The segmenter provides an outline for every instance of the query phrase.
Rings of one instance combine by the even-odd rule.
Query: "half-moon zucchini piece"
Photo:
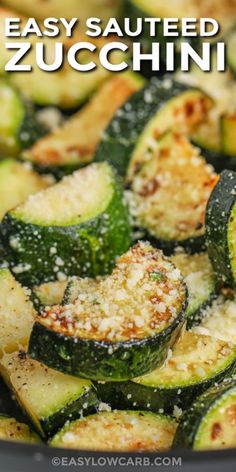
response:
[[[130,231],[128,211],[124,203],[122,188],[111,167],[106,162],[89,166],[74,173],[48,189],[28,198],[24,203],[8,213],[2,222],[1,231],[7,254],[7,260],[18,279],[28,286],[38,285],[49,281],[64,280],[71,275],[92,276],[109,273],[114,265],[115,258],[127,250],[130,244]]]
[[[146,243],[139,243],[118,259],[117,264],[111,275],[102,279],[95,287],[82,291],[75,302],[70,304],[52,307],[48,307],[35,324],[32,333],[29,348],[29,353],[31,357],[40,361],[51,367],[76,376],[98,380],[127,380],[152,370],[164,362],[169,348],[176,341],[184,321],[184,315],[187,304],[187,291],[180,272],[161,252],[156,250]]]
[[[236,283],[236,172],[226,170],[222,172],[219,180],[212,193],[209,200],[206,213],[206,238],[209,257],[219,281],[230,286],[235,287]]]
[[[166,413],[173,414],[177,413],[188,408],[196,397],[210,387],[228,377],[235,372],[236,364],[236,347],[229,343],[212,337],[197,334],[187,331],[181,337],[169,352],[167,360],[165,364],[152,372],[128,382],[111,382],[102,384],[98,382],[97,386],[100,398],[114,408],[130,408],[150,410],[158,412],[163,409]]]
[[[68,424],[51,440],[50,446],[84,450],[101,451],[126,452],[144,452],[146,451],[153,452],[171,449],[171,447],[177,424],[174,419],[166,416],[140,411],[115,411],[113,412],[102,412]]]
[[[236,423],[236,385],[234,380],[233,382],[219,385],[210,389],[202,395],[194,402],[192,406],[183,416],[177,430],[174,442],[175,447],[181,447],[190,448],[196,450],[201,450],[224,449],[235,448],[236,444],[236,437],[235,433]]]
[[[169,251],[177,246],[183,246],[197,253],[204,245],[205,219],[206,205],[218,178],[212,169],[199,154],[199,150],[191,145],[185,137],[176,134],[166,133],[159,142],[156,150],[143,164],[131,181],[130,204],[130,209],[133,216],[135,226],[142,229],[155,245]]]
[[[0,372],[20,406],[28,416],[38,432],[43,437],[54,434],[65,424],[68,419],[72,420],[77,418],[88,412],[92,412],[98,402],[95,389],[90,381],[66,375],[48,368],[36,361],[29,359],[24,351],[4,355],[0,362]]]

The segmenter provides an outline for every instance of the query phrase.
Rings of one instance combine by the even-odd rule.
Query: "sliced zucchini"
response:
[[[234,380],[232,383],[226,383],[210,389],[202,395],[195,401],[190,409],[183,415],[176,433],[174,443],[175,447],[183,447],[198,450],[227,449],[236,447],[236,437],[235,433],[236,415],[236,385]]]
[[[4,79],[0,77],[0,102],[1,106],[0,123],[0,157],[13,156],[17,156],[22,149],[29,147],[47,131],[37,120],[37,118],[31,105],[25,101],[16,88]]]
[[[221,173],[219,183],[215,186],[208,203],[206,215],[206,238],[209,257],[219,280],[233,287],[236,285],[236,172],[226,170]]]
[[[212,169],[199,154],[199,150],[193,147],[185,137],[167,132],[160,140],[156,151],[145,162],[133,178],[131,184],[130,207],[136,226],[144,230],[154,243],[166,250],[180,245],[188,248],[196,252],[203,247],[205,228],[205,214],[207,202],[218,178]]]
[[[57,281],[53,282],[49,282],[38,286],[32,288],[32,294],[31,298],[34,304],[36,309],[41,311],[45,306],[51,306],[62,303],[67,285],[68,285],[68,281]]]
[[[24,153],[23,158],[30,161],[40,170],[52,172],[57,175],[68,173],[77,168],[82,167],[90,163],[93,159],[97,147],[102,137],[102,134],[112,118],[115,112],[133,93],[144,85],[144,79],[137,74],[129,73],[120,74],[106,81],[88,103],[76,114],[71,117],[65,124],[37,142],[31,149]]]
[[[206,309],[203,315],[201,322],[199,326],[194,328],[194,332],[200,332],[211,335],[215,337],[230,343],[236,344],[236,300],[234,297],[230,298],[225,298],[225,296],[221,295],[214,301],[211,306]]]
[[[201,335],[190,332],[185,332],[174,346],[172,351],[169,352],[167,362],[159,368],[143,376],[128,382],[122,382],[98,383],[97,386],[100,398],[115,408],[131,408],[158,411],[162,409],[169,414],[181,414],[181,410],[187,409],[198,395],[216,383],[235,372],[236,362],[236,347],[224,341],[208,336]]]
[[[40,439],[37,434],[30,429],[29,426],[23,423],[19,423],[15,418],[11,418],[8,416],[0,415],[0,438],[1,440],[21,442],[32,443],[41,443]]]
[[[173,439],[177,426],[175,421],[169,417],[141,411],[136,412],[132,411],[115,411],[113,412],[106,412],[98,413],[68,424],[51,440],[50,445],[54,447],[64,447],[70,449],[74,449],[98,451],[128,451],[137,452],[167,450],[171,447]]]
[[[25,165],[12,159],[5,159],[0,162],[0,221],[7,212],[24,201],[28,196],[36,193],[43,189],[47,188],[49,186],[50,180],[42,177],[32,170],[27,164]]]
[[[230,156],[236,157],[236,113],[233,115],[223,115],[221,119],[221,125],[222,145],[222,149],[224,153]]]
[[[228,36],[227,39],[227,57],[228,63],[233,73],[236,75],[236,57],[235,53],[236,49],[236,30],[232,30]]]
[[[212,300],[216,297],[217,289],[216,279],[210,261],[206,252],[199,253],[192,255],[180,249],[171,257],[172,261],[181,272],[184,277],[188,289],[189,301],[186,312],[187,322],[187,328],[189,328],[196,324],[199,324],[203,315],[205,308],[211,304]]]
[[[114,265],[115,258],[126,250],[130,244],[130,233],[128,211],[124,203],[122,190],[114,172],[107,163],[100,163],[91,165],[65,178],[60,182],[46,190],[28,198],[23,204],[17,207],[6,215],[2,223],[1,231],[7,254],[7,259],[13,271],[24,284],[31,286],[55,280],[64,280],[71,275],[92,276],[109,273]]]
[[[111,275],[102,279],[95,289],[86,289],[82,292],[74,303],[62,306],[48,307],[35,324],[32,333],[29,348],[29,353],[31,357],[40,361],[51,367],[76,376],[98,380],[125,380],[152,370],[164,362],[168,349],[175,341],[183,325],[186,306],[186,288],[179,271],[161,252],[154,249],[147,243],[139,243],[118,259],[116,267]]]
[[[0,269],[0,291],[1,295],[0,300],[0,356],[2,356],[4,352],[10,353],[18,349],[22,346],[27,345],[34,321],[35,313],[33,306],[29,299],[30,293],[19,284],[14,278],[8,269]]]
[[[9,7],[21,12],[24,15],[42,20],[51,17],[57,17],[55,18],[65,17],[69,19],[73,17],[79,17],[80,23],[80,27],[84,28],[84,24],[87,19],[93,16],[97,8],[99,11],[99,18],[103,19],[104,21],[120,13],[121,0],[114,0],[110,1],[104,0],[89,0],[89,2],[84,2],[81,0],[67,0],[67,3],[63,0],[46,0],[46,2],[39,0],[22,0],[19,5],[19,0],[3,0],[2,3]]]
[[[188,134],[194,130],[200,123],[206,119],[208,113],[213,105],[212,101],[205,93],[198,89],[190,88],[173,81],[169,77],[161,80],[154,77],[148,85],[131,97],[124,106],[119,109],[107,129],[96,154],[96,159],[101,160],[108,159],[117,169],[120,174],[126,176],[127,170],[130,178],[140,166],[140,163],[148,159],[149,155],[158,148],[158,141],[161,135],[171,129],[175,132]]]
[[[0,363],[0,368],[1,374],[23,410],[29,417],[38,432],[43,437],[54,434],[63,426],[68,419],[72,420],[78,418],[86,412],[91,412],[92,408],[98,403],[95,390],[92,384],[89,380],[82,380],[78,378],[66,375],[48,368],[41,364],[28,358],[24,351],[4,355]]]
[[[72,277],[68,283],[66,288],[62,302],[63,305],[67,305],[73,303],[78,299],[79,295],[85,292],[90,292],[90,294],[93,289],[94,293],[97,289],[99,283],[102,279],[102,277],[90,278],[84,278]]]

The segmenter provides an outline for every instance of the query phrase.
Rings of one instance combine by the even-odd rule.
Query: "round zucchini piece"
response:
[[[1,105],[0,126],[0,157],[13,156],[17,156],[22,149],[29,147],[46,132],[46,129],[38,122],[32,106],[26,102],[16,88],[11,85],[7,80],[0,78],[0,101]]]
[[[0,365],[1,374],[11,390],[13,395],[36,429],[42,437],[52,436],[63,426],[68,419],[76,419],[81,416],[92,412],[98,402],[95,389],[90,381],[66,375],[48,368],[41,364],[28,358],[24,351],[5,354],[1,360]]]
[[[236,344],[236,300],[234,296],[231,298],[227,298],[221,294],[217,299],[213,301],[212,305],[206,309],[203,313],[202,319],[200,325],[194,328],[194,332],[201,333],[205,333],[206,335],[210,335],[230,343]]]
[[[0,221],[7,212],[24,201],[28,196],[36,193],[48,187],[51,182],[48,178],[44,178],[33,171],[29,165],[20,163],[12,159],[5,159],[0,162]]]
[[[19,442],[36,443],[40,443],[41,441],[38,435],[30,429],[28,425],[19,422],[14,418],[9,417],[4,415],[0,415],[0,439],[2,440]]]
[[[97,383],[97,386],[100,398],[105,402],[111,404],[113,408],[120,407],[150,410],[156,412],[163,410],[167,413],[177,415],[181,414],[181,410],[187,409],[196,397],[217,382],[221,381],[226,377],[234,373],[236,364],[236,349],[233,345],[221,340],[208,336],[200,335],[190,332],[185,332],[174,346],[173,351],[169,351],[167,360],[165,364],[159,368],[145,375],[128,382],[120,383],[107,383],[103,384]]]
[[[29,353],[31,357],[40,361],[51,367],[73,375],[96,380],[126,380],[150,371],[163,363],[165,359],[169,348],[176,340],[183,325],[187,299],[186,287],[180,273],[168,259],[164,257],[161,251],[157,251],[148,244],[140,243],[130,249],[127,253],[120,257],[112,274],[99,282],[97,286],[83,291],[74,303],[60,306],[48,307],[34,325],[29,346]]]
[[[188,329],[195,325],[200,323],[205,309],[210,305],[212,301],[217,295],[218,289],[214,272],[207,253],[203,252],[195,254],[189,254],[180,248],[171,258],[172,261],[181,272],[184,277],[188,289],[189,299],[188,306],[186,311],[187,325]]]
[[[141,411],[136,412],[132,411],[115,411],[113,412],[102,412],[68,424],[51,440],[50,446],[76,449],[97,451],[134,452],[143,452],[147,451],[152,452],[166,450],[170,449],[177,426],[175,421],[171,418],[163,415],[158,415]]]
[[[130,231],[128,211],[124,203],[122,189],[111,167],[106,162],[89,166],[65,178],[60,182],[46,190],[28,198],[24,203],[8,213],[2,223],[1,231],[7,254],[7,259],[14,273],[18,279],[28,286],[36,285],[57,279],[61,281],[72,275],[92,276],[109,273],[114,265],[115,258],[127,250],[130,244]]]
[[[180,133],[189,134],[205,119],[213,105],[212,99],[198,88],[194,88],[178,83],[168,77],[161,80],[154,77],[146,87],[136,93],[127,101],[125,105],[118,110],[106,131],[95,156],[95,160],[101,160],[108,159],[117,169],[120,174],[124,176],[128,173],[129,180],[135,174],[141,163],[148,159],[149,155],[158,149],[158,140],[163,134],[171,129],[175,132]]]
[[[183,416],[177,430],[174,442],[175,447],[181,447],[190,448],[196,450],[227,449],[236,447],[236,437],[235,433],[236,417],[236,386],[235,381],[211,388],[197,399],[192,406]]]
[[[117,75],[106,81],[83,108],[69,119],[60,127],[54,130],[46,136],[39,140],[33,146],[23,154],[22,158],[27,161],[31,162],[35,168],[42,172],[50,172],[57,176],[68,174],[77,169],[90,164],[93,160],[95,152],[101,140],[101,136],[112,118],[115,112],[133,93],[144,85],[144,79],[138,74],[128,72]]]
[[[218,183],[214,189],[209,200],[206,213],[206,239],[209,257],[218,279],[225,284],[234,287],[236,286],[236,173],[232,171],[224,170],[221,175]]]
[[[133,216],[135,225],[143,230],[155,245],[160,246],[166,250],[171,250],[177,246],[183,246],[196,252],[203,247],[204,243],[206,205],[218,178],[212,169],[199,154],[199,150],[193,147],[185,137],[167,132],[160,141],[157,149],[142,166],[132,180],[130,196],[130,209]]]

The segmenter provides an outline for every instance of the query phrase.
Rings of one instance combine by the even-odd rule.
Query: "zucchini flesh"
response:
[[[4,415],[0,415],[0,438],[1,440],[21,442],[32,443],[41,443],[40,439],[35,432],[30,429],[29,426],[23,423],[19,423],[16,419]]]
[[[205,223],[205,214],[207,202],[218,178],[211,167],[199,156],[199,151],[190,144],[186,138],[175,134],[167,133],[159,142],[157,150],[145,162],[133,178],[131,183],[130,206],[135,221],[135,225],[143,229],[155,243],[166,249],[181,245],[195,250],[202,247],[204,241]]]
[[[61,304],[64,297],[65,292],[68,282],[66,281],[54,281],[56,282],[51,282],[43,284],[39,286],[34,287],[32,291],[32,300],[37,310],[42,310],[46,306],[52,306],[57,304]]]
[[[75,419],[83,415],[86,411],[90,411],[97,403],[97,399],[95,389],[90,381],[68,376],[48,368],[41,364],[28,358],[25,353],[22,351],[4,355],[0,363],[0,370],[3,377],[22,409],[28,416],[41,436],[46,437],[53,434],[64,425],[68,418]]]
[[[48,307],[35,324],[32,332],[29,349],[30,356],[56,369],[82,377],[100,380],[125,380],[149,371],[163,363],[169,347],[176,339],[183,324],[186,305],[186,288],[180,273],[162,253],[152,248],[149,244],[139,243],[118,259],[116,267],[111,275],[103,279],[89,290],[82,291],[74,303],[60,306]]]
[[[233,115],[225,115],[221,118],[221,122],[222,144],[222,148],[224,153],[230,156],[236,156],[236,138],[235,140],[236,132],[236,113]]]
[[[213,104],[212,100],[203,92],[196,88],[190,88],[173,81],[169,77],[162,80],[153,78],[146,87],[139,91],[130,98],[123,107],[119,109],[107,129],[95,157],[98,160],[108,159],[111,164],[115,166],[121,175],[125,177],[127,170],[130,178],[142,162],[147,158],[149,153],[155,151],[158,147],[158,140],[162,134],[171,129],[179,133],[189,134],[205,119]]]
[[[196,334],[188,331],[184,333],[169,353],[166,363],[159,368],[145,375],[128,382],[97,384],[99,395],[102,400],[110,404],[114,408],[120,407],[150,410],[159,412],[162,408],[166,413],[173,414],[181,414],[181,410],[187,409],[196,397],[210,387],[216,382],[221,382],[225,377],[234,373],[236,364],[236,350],[235,346],[224,341],[208,336]]]
[[[219,183],[215,186],[208,203],[206,215],[206,237],[209,257],[213,267],[219,280],[228,285],[234,287],[236,283],[236,196],[236,172],[226,170],[221,173]]]
[[[0,162],[0,219],[2,219],[6,213],[8,211],[24,201],[28,196],[36,193],[48,187],[50,182],[49,180],[40,176],[27,166],[12,159],[5,159]]]
[[[68,283],[65,290],[64,295],[62,302],[63,305],[67,305],[73,303],[78,299],[79,295],[85,292],[91,292],[93,289],[94,293],[97,289],[99,283],[102,279],[102,277],[90,278],[84,278],[72,277]]]
[[[1,105],[0,128],[0,157],[13,156],[17,156],[22,149],[32,146],[33,142],[42,136],[47,130],[38,122],[32,106],[24,100],[19,91],[3,78],[0,78],[0,101]]]
[[[194,325],[200,323],[201,319],[204,315],[204,311],[211,303],[216,296],[217,292],[217,287],[215,275],[207,254],[206,252],[194,254],[189,254],[182,250],[178,250],[171,258],[172,261],[181,272],[184,277],[188,289],[189,301],[186,312],[187,324],[187,328],[190,328]]]
[[[190,409],[183,415],[176,433],[174,443],[175,447],[183,447],[191,448],[195,450],[225,449],[236,447],[235,426],[236,396],[236,391],[235,380],[233,382],[222,384],[217,387],[213,387],[203,394],[195,401]]]
[[[235,55],[236,45],[236,30],[234,30],[229,33],[227,40],[227,57],[228,63],[231,69],[236,76],[236,59]]]
[[[50,445],[54,447],[63,447],[75,449],[99,451],[136,451],[140,452],[165,450],[171,447],[176,428],[176,423],[172,418],[162,415],[158,415],[141,411],[137,412],[131,411],[116,411],[112,412],[104,412],[89,416],[87,418],[76,421],[65,426],[51,441]]]
[[[32,304],[29,298],[30,295],[28,291],[22,287],[14,278],[8,269],[0,269],[0,291],[1,295],[0,302],[0,356],[2,356],[5,351],[10,353],[22,346],[27,345],[31,332],[35,316],[35,312]]]
[[[65,124],[37,142],[31,149],[24,153],[23,158],[30,161],[35,166],[41,170],[53,172],[57,175],[65,173],[69,173],[77,168],[82,167],[88,164],[93,160],[94,154],[102,136],[102,134],[112,118],[115,112],[133,93],[144,85],[144,80],[137,74],[128,72],[112,78],[105,82],[88,103],[76,114],[71,117]]]
[[[31,197],[6,215],[2,223],[1,231],[7,254],[7,259],[17,277],[28,286],[37,285],[58,279],[63,280],[72,275],[92,276],[109,273],[113,267],[115,258],[128,248],[130,243],[130,229],[128,217],[128,211],[124,203],[122,189],[113,171],[107,163],[102,163],[89,166],[65,178],[57,184]]]
[[[236,302],[235,298],[225,298],[222,294],[214,301],[211,306],[206,309],[203,313],[202,319],[200,325],[193,330],[196,332],[201,332],[215,337],[230,343],[236,344]]]

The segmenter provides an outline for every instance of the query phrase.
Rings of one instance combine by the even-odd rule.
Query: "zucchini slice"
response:
[[[28,196],[36,193],[48,187],[51,181],[39,175],[31,169],[29,165],[20,163],[12,159],[5,159],[0,162],[0,221],[7,212],[24,201]]]
[[[236,46],[236,31],[235,29],[231,31],[227,38],[227,57],[228,63],[233,73],[236,75],[236,58],[235,54]]]
[[[31,149],[24,153],[23,158],[29,161],[41,171],[51,172],[58,176],[89,164],[93,159],[96,149],[102,137],[102,134],[112,118],[115,112],[133,93],[144,85],[144,79],[137,74],[129,72],[114,77],[105,82],[88,103],[77,113],[70,118],[65,124],[37,142]]]
[[[190,409],[183,415],[176,433],[174,443],[175,447],[183,447],[198,450],[227,449],[236,447],[236,437],[235,433],[236,415],[236,385],[234,380],[232,383],[227,383],[210,389],[202,395],[195,401]]]
[[[66,375],[48,368],[41,364],[28,358],[24,351],[4,355],[0,363],[0,368],[1,374],[17,400],[22,409],[26,413],[41,436],[44,437],[54,434],[63,426],[68,419],[72,420],[78,418],[86,412],[90,412],[98,402],[95,389],[90,381]]]
[[[175,341],[183,325],[186,306],[186,288],[180,273],[168,259],[164,257],[161,251],[157,251],[146,243],[139,243],[118,259],[116,267],[111,275],[101,280],[96,287],[82,292],[74,303],[62,306],[48,307],[35,324],[32,333],[29,348],[29,355],[51,367],[73,375],[96,380],[125,380],[150,371],[164,362],[168,349]]]
[[[123,200],[123,192],[114,172],[106,162],[89,166],[74,173],[48,189],[28,198],[24,203],[8,213],[2,223],[1,231],[6,250],[8,252],[7,259],[13,271],[22,282],[28,286],[37,285],[58,279],[63,280],[72,275],[91,276],[109,273],[114,265],[115,258],[126,250],[130,244],[130,232],[128,211]]]
[[[39,436],[29,428],[29,426],[23,423],[18,422],[16,419],[5,415],[0,415],[0,439],[2,440],[18,442],[35,443],[41,443]]]
[[[79,295],[85,292],[87,292],[96,291],[99,283],[103,278],[103,277],[90,278],[86,278],[72,277],[69,281],[67,285],[65,290],[64,295],[62,302],[63,305],[67,305],[73,303],[78,299]]]
[[[68,281],[56,281],[54,282],[50,282],[33,287],[32,294],[31,298],[33,302],[36,309],[40,311],[46,306],[51,306],[62,303],[64,296],[68,283]]]
[[[219,183],[215,186],[208,203],[206,215],[206,238],[209,257],[219,280],[233,287],[236,285],[236,172],[226,170],[221,173]]]
[[[165,364],[159,368],[145,375],[128,382],[112,382],[103,384],[97,383],[98,393],[101,399],[114,407],[142,409],[154,411],[161,411],[161,409],[170,414],[181,414],[181,410],[187,409],[196,397],[208,388],[235,372],[236,362],[236,347],[226,342],[209,336],[199,335],[188,331],[184,333],[169,353],[168,358]]]
[[[224,153],[230,156],[232,156],[236,158],[236,138],[235,140],[236,134],[236,111],[234,115],[223,115],[221,119],[221,126],[222,144],[222,148]]]
[[[188,290],[189,300],[186,312],[187,324],[188,329],[194,325],[199,324],[206,308],[210,305],[212,301],[217,295],[217,285],[215,275],[207,254],[206,252],[199,253],[191,255],[181,249],[171,256],[172,261],[181,272],[184,277]]]
[[[175,421],[169,417],[141,411],[136,412],[132,411],[115,411],[113,412],[103,412],[95,414],[68,424],[51,440],[50,445],[54,447],[61,447],[71,449],[89,450],[96,451],[136,452],[153,451],[153,452],[170,449],[177,426]]]
[[[236,344],[236,301],[235,297],[231,298],[227,298],[221,294],[217,299],[213,301],[212,305],[203,312],[203,316],[200,325],[194,328],[194,332],[204,333],[215,337],[230,343]]]
[[[1,105],[0,124],[0,157],[15,156],[23,149],[29,147],[47,131],[37,120],[36,115],[31,105],[25,101],[17,89],[4,79],[0,77],[0,101]]]
[[[166,131],[171,130],[175,132],[188,134],[194,130],[202,121],[206,120],[207,115],[213,105],[213,101],[202,91],[196,88],[190,88],[173,81],[169,77],[161,80],[154,77],[141,91],[136,92],[116,114],[107,129],[95,156],[97,160],[101,160],[108,159],[117,169],[122,176],[126,176],[127,170],[130,178],[133,175],[142,162],[150,156],[158,147],[158,140]]]
[[[0,302],[0,356],[2,356],[4,352],[10,353],[18,349],[22,346],[26,346],[27,345],[34,322],[35,314],[32,303],[29,299],[30,293],[19,284],[14,278],[8,269],[0,269],[0,291],[1,295]]]
[[[206,205],[212,191],[218,179],[212,168],[200,157],[198,149],[193,147],[185,137],[168,133],[160,139],[157,149],[141,167],[132,180],[130,198],[130,208],[136,226],[144,230],[154,244],[167,250],[180,245],[188,248],[195,252],[202,248],[204,242]]]

